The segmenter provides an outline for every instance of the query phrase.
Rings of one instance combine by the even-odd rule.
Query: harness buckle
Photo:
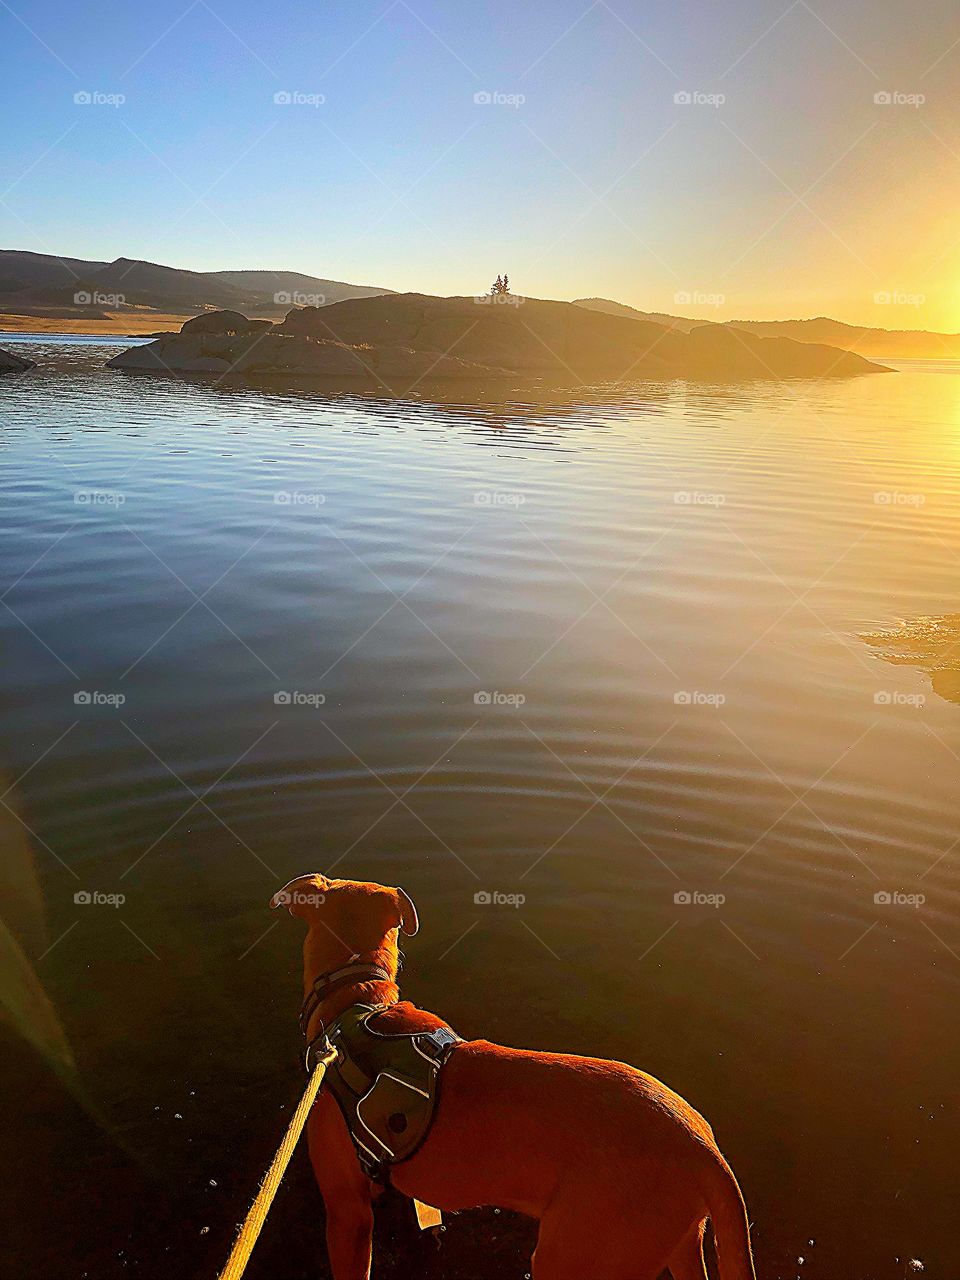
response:
[[[460,1038],[450,1028],[440,1027],[429,1032],[421,1033],[417,1038],[417,1045],[421,1052],[435,1060],[443,1058],[450,1048],[459,1042]]]
[[[306,1047],[304,1058],[304,1067],[309,1076],[317,1066],[319,1058],[333,1052],[335,1048],[324,1031]],[[336,1049],[337,1055],[340,1056],[340,1050]]]

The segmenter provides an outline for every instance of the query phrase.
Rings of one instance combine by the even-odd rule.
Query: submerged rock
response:
[[[960,613],[903,620],[898,627],[891,630],[864,634],[860,637],[875,650],[876,655],[891,664],[911,666],[929,675],[934,692],[950,702],[960,703]]]
[[[21,357],[5,349],[0,348],[0,374],[17,373],[24,372],[37,366],[35,361]]]

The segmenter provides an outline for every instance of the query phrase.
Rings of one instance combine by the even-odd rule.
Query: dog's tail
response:
[[[755,1280],[755,1275],[746,1209],[742,1194],[732,1171],[718,1150],[714,1150],[706,1163],[702,1180],[702,1189],[712,1224],[721,1280]]]

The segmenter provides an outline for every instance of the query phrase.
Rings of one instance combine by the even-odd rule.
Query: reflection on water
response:
[[[101,368],[117,342],[26,341],[41,369],[0,386],[0,543],[5,867],[20,868],[4,909],[2,998],[13,1008],[0,1061],[3,1131],[24,1175],[4,1182],[3,1274],[33,1275],[214,1274],[297,1089],[297,933],[266,907],[275,887],[311,868],[405,885],[424,925],[406,955],[405,991],[469,1035],[628,1059],[662,1077],[708,1115],[749,1196],[761,1275],[794,1275],[798,1255],[821,1276],[899,1277],[911,1256],[941,1276],[956,1262],[955,1228],[943,1190],[955,1170],[958,961],[956,811],[960,719],[951,700],[922,698],[928,672],[941,692],[957,601],[960,379],[918,367],[881,379],[709,388],[676,383],[474,403],[279,390],[118,376]],[[484,1216],[453,1221],[436,1258],[387,1210],[384,1274],[526,1274],[525,1237]],[[249,1274],[279,1278],[315,1275],[323,1252],[315,1196],[299,1164]],[[482,890],[524,895],[519,909],[474,902]]]
[[[864,635],[863,639],[891,664],[910,665],[930,675],[933,690],[943,698],[960,704],[960,614],[951,614],[935,618],[925,617],[903,622],[893,630]]]

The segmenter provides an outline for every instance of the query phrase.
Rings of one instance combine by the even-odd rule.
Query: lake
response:
[[[7,1153],[0,1273],[17,1277],[214,1276],[302,1086],[297,1027],[300,925],[267,909],[275,888],[306,870],[403,885],[419,906],[421,933],[405,944],[404,994],[446,1017],[463,1036],[626,1059],[663,1079],[706,1115],[746,1194],[762,1277],[903,1278],[909,1258],[949,1280],[960,1260],[954,1209],[958,1104],[960,705],[950,696],[960,640],[941,622],[933,655],[910,637],[872,644],[862,637],[960,613],[960,364],[905,361],[889,376],[733,386],[650,383],[514,402],[389,401],[124,376],[102,366],[126,341],[2,337],[43,367],[0,383],[0,594],[2,598],[4,989],[12,1013],[0,1068]],[[439,1243],[417,1236],[402,1205],[384,1206],[374,1275],[525,1276],[532,1237],[527,1224],[484,1210],[450,1219]],[[326,1274],[318,1200],[301,1152],[248,1274],[280,1280]]]

